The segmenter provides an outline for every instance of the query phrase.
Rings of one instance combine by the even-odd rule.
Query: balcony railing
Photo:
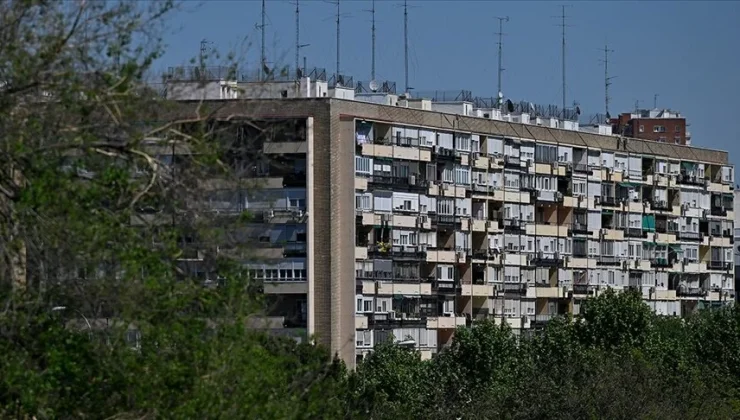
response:
[[[731,267],[732,263],[730,262],[721,261],[717,260],[712,260],[707,262],[707,269],[712,270],[729,270]]]
[[[455,150],[445,148],[437,147],[433,148],[433,152],[435,155],[437,160],[449,160],[454,161],[459,157],[455,154]]]
[[[655,258],[650,261],[651,263],[651,267],[656,268],[665,268],[672,267],[675,262],[675,260],[673,259],[661,258]]]
[[[551,253],[546,253],[541,251],[536,253],[531,262],[539,266],[545,266],[549,267],[556,266],[562,264],[563,260],[562,256],[557,252]]]
[[[517,167],[517,168],[521,166],[521,162],[520,158],[515,156],[505,155],[504,158],[504,166],[507,167]]]
[[[504,229],[507,230],[516,231],[520,231],[525,229],[526,223],[524,220],[518,219],[505,219],[504,222]]]
[[[616,197],[614,196],[601,196],[600,202],[601,201],[601,206],[618,206],[619,204]]]
[[[703,186],[706,182],[704,178],[699,177],[695,174],[682,173],[678,175],[677,179],[677,183],[687,185],[692,185]]]
[[[722,207],[711,207],[710,214],[713,216],[723,216],[721,217],[727,216],[727,212],[726,208]]]
[[[668,211],[672,211],[672,206],[668,201],[664,200],[653,200],[651,204],[651,208],[654,210]]]
[[[678,231],[680,232],[676,232],[677,238],[680,240],[703,241],[703,237],[702,233],[698,232]]]
[[[570,231],[571,234],[588,234],[590,233],[586,224],[578,222],[574,222],[571,226]]]
[[[573,165],[573,171],[576,172],[580,172],[585,173],[590,172],[589,167],[587,164],[583,163],[577,163]]]
[[[597,263],[601,265],[618,265],[620,264],[620,260],[615,256],[601,256],[597,258]]]
[[[627,227],[622,229],[625,237],[640,238],[641,238],[645,235],[643,235],[643,231],[641,228]]]

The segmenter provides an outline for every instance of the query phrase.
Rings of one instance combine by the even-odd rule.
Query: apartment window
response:
[[[437,210],[439,214],[446,215],[452,215],[454,211],[454,201],[451,199],[438,199],[437,204]]]
[[[455,168],[455,180],[456,184],[461,184],[466,185],[470,184],[470,170],[467,168],[456,167],[458,168]]]
[[[361,210],[371,210],[372,206],[372,196],[368,194],[357,194],[356,197],[356,209]]]
[[[471,151],[475,153],[481,152],[480,151],[480,139],[478,138],[473,138],[471,141]]]
[[[601,255],[606,256],[614,256],[614,242],[612,241],[602,241],[600,244]]]
[[[295,199],[291,198],[290,200],[289,198],[289,207],[301,208],[305,207],[305,199]]]
[[[371,175],[371,159],[367,157],[360,156],[356,156],[356,173]]]
[[[461,136],[457,138],[457,149],[460,150],[466,151],[470,151],[470,148],[471,138],[467,136]]]
[[[656,133],[662,133],[666,132],[666,130],[665,126],[659,125],[655,125],[653,128],[653,132]]]
[[[535,150],[535,160],[540,163],[549,163],[553,162],[557,160],[557,147],[553,146],[540,145],[536,145]]]
[[[581,196],[586,195],[586,189],[587,185],[585,181],[575,181],[574,179],[573,184],[573,191],[572,191],[574,196]]]
[[[675,130],[673,130],[677,133],[680,133],[681,131],[681,127],[680,125],[676,125],[675,128]]]
[[[639,132],[642,133],[644,132],[644,125],[640,124],[642,125],[639,125]]]
[[[665,136],[660,136],[658,140],[660,142],[666,143],[667,141],[667,137]]]
[[[372,336],[373,330],[365,330],[361,331],[356,331],[356,347],[372,347],[373,345],[372,340]]]
[[[676,136],[675,138],[674,136],[674,143],[677,144],[681,144],[681,138],[680,136]]]
[[[454,173],[452,169],[450,168],[444,168],[442,174],[443,182],[449,183],[453,183],[454,181]]]
[[[408,211],[409,211],[413,208],[411,208],[412,203],[411,200],[404,200],[403,203],[402,209]]]

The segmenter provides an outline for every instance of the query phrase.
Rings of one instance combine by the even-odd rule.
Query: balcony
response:
[[[707,269],[712,270],[730,270],[732,267],[732,263],[718,260],[711,260],[706,263]]]
[[[650,261],[651,265],[651,267],[656,268],[669,268],[673,267],[674,263],[676,262],[675,259],[659,258],[655,258]]]
[[[552,267],[561,266],[563,262],[563,258],[561,256],[558,252],[550,253],[540,251],[532,258],[531,262],[537,266],[544,267]]]
[[[504,228],[505,232],[522,232],[526,230],[526,222],[522,220],[518,219],[504,219]]]
[[[584,173],[588,173],[591,171],[586,163],[577,163],[573,165],[573,171],[576,172]]]
[[[512,168],[521,169],[521,161],[519,157],[506,155],[504,157],[504,167]]]
[[[443,148],[438,146],[433,148],[433,154],[436,158],[437,161],[454,161],[459,159],[454,150]]]
[[[651,208],[652,210],[665,211],[672,211],[673,207],[672,206],[668,201],[664,200],[653,200],[651,204]]]
[[[579,234],[583,234],[587,235],[591,233],[588,229],[587,225],[585,223],[575,222],[573,222],[569,231],[569,235]]]
[[[386,243],[378,243],[380,244],[370,246],[368,250],[368,256],[374,258],[401,260],[426,260],[426,246],[392,246]]]
[[[680,232],[676,232],[676,235],[679,240],[692,241],[697,241],[701,242],[703,239],[703,234],[699,232],[678,231]]]
[[[690,173],[680,173],[677,178],[677,182],[678,184],[698,186],[702,186],[706,185],[706,180],[697,176],[696,174]]]
[[[625,237],[638,238],[640,238],[645,237],[644,236],[642,228],[627,227],[622,229]]]
[[[602,206],[609,206],[616,207],[620,205],[620,204],[616,197],[614,196],[601,196],[600,202]]]
[[[597,260],[597,265],[602,265],[615,266],[620,264],[621,263],[617,256],[599,256]]]
[[[444,215],[429,213],[429,219],[432,225],[435,225],[439,227],[447,227],[452,229],[459,228],[461,224],[461,218],[456,216],[450,215]]]
[[[700,297],[706,295],[706,291],[701,287],[678,286],[676,290],[676,296],[687,297]]]
[[[710,211],[710,215],[715,216],[727,217],[727,209],[723,207],[718,207],[712,206]]]

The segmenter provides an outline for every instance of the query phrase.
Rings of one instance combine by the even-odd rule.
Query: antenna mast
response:
[[[262,0],[261,17],[261,25],[259,25],[261,32],[261,52],[259,70],[261,75],[260,79],[262,80],[266,77],[266,73],[264,69],[266,64],[265,47],[265,32],[266,22],[265,24],[266,16],[266,4],[265,0]]]
[[[566,24],[566,20],[568,17],[565,12],[566,6],[562,4],[562,12],[559,18],[561,18],[561,23],[557,26],[561,26],[562,30],[562,49],[561,53],[562,65],[562,106],[563,118],[565,118],[566,100],[566,90],[567,86],[566,81],[566,29],[569,25]]]
[[[496,17],[499,21],[499,32],[495,33],[498,35],[498,97],[499,105],[502,100],[502,74],[504,69],[502,63],[502,59],[503,37],[504,35],[503,30],[503,23],[509,21],[509,16],[505,17]]]
[[[653,108],[656,109],[657,109],[657,100],[659,95],[658,94],[654,94],[654,104]]]
[[[303,75],[301,71],[300,62],[300,50],[305,47],[309,46],[309,44],[300,44],[300,13],[299,0],[295,0],[296,9],[295,10],[296,19],[295,26],[296,24],[295,30],[296,34],[295,45],[295,69],[296,77],[299,78]],[[303,70],[305,72],[305,64]]]
[[[340,0],[336,0],[336,75],[338,79],[340,72]]]
[[[409,87],[408,64],[408,11],[407,0],[404,0],[404,58],[405,80],[405,93],[409,93]]]
[[[372,50],[371,71],[371,80],[375,80],[376,74],[376,36],[375,13],[375,0],[372,0],[372,7],[371,11],[372,17],[372,25],[371,29],[372,37]]]
[[[608,119],[610,115],[609,108],[610,97],[609,94],[609,87],[612,85],[611,80],[615,77],[610,77],[608,68],[609,58],[609,53],[615,52],[607,47],[609,46],[605,44],[603,51],[604,52],[604,56],[603,60],[601,60],[604,64],[605,71],[604,74],[605,102],[605,112]]]

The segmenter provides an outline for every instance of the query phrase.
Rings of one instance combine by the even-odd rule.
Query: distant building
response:
[[[665,109],[654,109],[650,110],[638,110],[632,113],[623,113],[617,118],[612,119],[613,133],[636,138],[674,144],[687,145],[691,145],[691,137],[687,129],[686,119],[680,113]]]

